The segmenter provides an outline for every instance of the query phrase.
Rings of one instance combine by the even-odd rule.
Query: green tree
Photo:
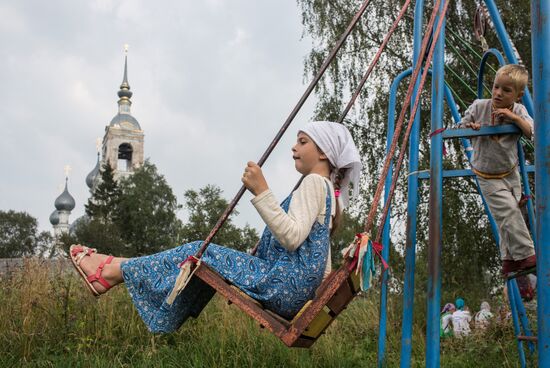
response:
[[[118,225],[110,220],[106,221],[102,219],[94,218],[86,218],[74,226],[72,233],[61,237],[60,240],[64,245],[65,250],[68,251],[70,244],[84,244],[89,247],[98,249],[103,253],[117,255],[129,255],[125,239],[123,239],[120,231]]]
[[[117,182],[114,178],[114,173],[109,161],[102,165],[101,174],[101,178],[100,182],[95,189],[92,195],[85,206],[87,216],[93,219],[106,222],[114,220],[114,216],[118,213],[118,204],[119,204],[122,192]]]
[[[114,177],[114,172],[108,161],[102,165],[100,172],[102,178],[85,206],[86,214],[74,227],[70,234],[66,234],[59,239],[67,252],[71,244],[77,243],[84,244],[93,248],[97,248],[106,253],[121,255],[128,253],[126,247],[127,242],[122,237],[121,232],[115,219],[119,211],[119,206],[123,193],[118,183]]]
[[[176,217],[176,213],[181,207],[163,175],[159,174],[155,165],[147,160],[133,175],[120,182],[120,188],[122,192],[116,213],[113,214],[113,223],[118,227],[120,234],[126,245],[125,255],[130,256],[150,254],[165,249],[170,248],[181,242],[180,234],[182,225],[180,220]]]
[[[49,256],[52,250],[52,236],[47,232],[38,232],[38,220],[26,212],[17,212],[12,210],[4,211],[0,211],[0,258],[15,258],[34,255],[43,256]]]
[[[182,227],[182,237],[184,242],[199,240],[204,240],[208,235],[228,205],[228,201],[221,196],[222,192],[220,188],[213,185],[208,185],[198,191],[192,190],[185,191],[185,206],[189,212],[189,217],[188,222]],[[234,210],[213,240],[215,243],[244,251],[248,248],[252,248],[258,240],[258,236],[255,230],[248,225],[241,229],[233,224],[232,218],[239,213]]]

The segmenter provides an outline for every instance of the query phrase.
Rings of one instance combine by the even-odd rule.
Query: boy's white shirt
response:
[[[326,209],[327,183],[329,187],[331,195],[331,214],[329,228],[332,228],[332,217],[335,213],[335,201],[333,185],[328,179],[316,174],[310,174],[305,177],[300,185],[293,193],[288,212],[286,214],[270,189],[267,190],[252,199],[252,203],[272,233],[282,246],[289,251],[295,251],[307,238],[315,221],[323,224],[325,219]],[[327,263],[325,270],[325,278],[331,271],[331,253],[329,248]]]

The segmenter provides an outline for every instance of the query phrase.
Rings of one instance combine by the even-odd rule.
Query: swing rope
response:
[[[419,91],[416,96],[415,103],[412,112],[402,144],[395,170],[393,174],[389,193],[387,202],[385,202],[379,227],[379,229],[384,227],[386,219],[389,209],[391,200],[393,196],[401,166],[403,161],[411,131],[413,126],[413,122],[416,114],[420,98],[428,71],[427,67],[425,66],[419,86]],[[426,61],[426,65],[430,65],[433,55],[442,27],[449,2],[447,0],[443,6],[432,44]],[[382,232],[380,230],[377,235],[376,242],[379,242],[381,237]],[[416,78],[415,78],[410,80],[412,86]],[[439,7],[438,3],[437,6],[434,6],[434,11]],[[394,134],[394,140],[396,137]]]
[[[440,0],[437,0],[433,10],[422,44],[417,63],[410,79],[408,91],[395,129],[390,148],[387,153],[376,191],[365,226],[364,232],[356,235],[355,241],[343,251],[344,257],[352,259],[350,267],[354,269],[356,275],[359,274],[361,289],[365,290],[369,288],[376,269],[373,260],[373,251],[380,259],[385,270],[388,266],[381,254],[382,246],[380,242],[382,232],[378,231],[375,241],[370,241],[370,232],[373,226],[385,179],[392,161],[403,126],[405,114],[411,102],[413,90],[423,63],[425,62],[414,103],[406,129],[395,170],[392,176],[390,189],[383,208],[383,212],[380,222],[379,229],[383,228],[386,220],[392,198],[394,194],[398,176],[401,168],[413,123],[419,104],[422,92],[437,43],[445,17],[449,2],[444,3],[435,32],[433,32],[436,16],[439,12]],[[429,47],[429,51],[426,57],[426,51]]]
[[[377,63],[390,38],[393,34],[399,23],[403,17],[411,2],[411,0],[407,0],[402,7],[400,12],[386,35],[375,56],[371,62],[368,68],[351,98],[339,119],[338,118],[338,123],[342,123],[347,115],[354,104],[368,78],[374,67]]]
[[[328,55],[314,79],[312,80],[304,93],[260,159],[257,163],[261,168],[284,134],[305,102],[324,74],[349,35],[361,18],[370,2],[370,0],[365,0],[336,44]],[[191,277],[198,268],[202,256],[214,237],[226,221],[245,192],[247,188],[243,185],[224,211],[213,228],[210,232],[193,258],[197,261],[195,262],[188,258],[179,264],[180,271],[175,281],[175,285],[169,294],[166,301],[168,304],[172,304],[181,291],[185,288]]]
[[[428,24],[426,28],[426,33],[422,42],[418,61],[410,79],[408,90],[395,129],[390,148],[384,162],[383,168],[365,225],[364,232],[369,234],[373,226],[378,206],[384,185],[384,179],[388,174],[389,168],[397,147],[398,142],[407,110],[410,105],[415,84],[422,67],[421,62],[425,56],[427,47],[430,40],[436,17],[440,6],[441,0],[437,0],[435,4]],[[396,171],[393,176],[392,184],[388,198],[384,207],[384,214],[381,223],[385,223],[385,219],[394,190],[396,181],[395,178],[399,171],[412,125],[419,103],[424,83],[428,72],[428,68],[424,68],[415,101],[402,146],[400,156]],[[445,2],[434,36],[426,62],[428,66],[433,56],[433,51],[440,33],[444,18],[449,2]]]
[[[306,90],[286,120],[283,125],[258,162],[259,167],[263,165],[290,125],[301,108],[331,63],[349,35],[356,25],[366,10],[371,0],[365,0],[360,8],[354,16],[343,35],[340,38],[321,67],[319,71]],[[223,213],[214,227],[209,234],[196,254],[195,258],[201,258],[204,252],[213,238],[227,219],[244,193],[246,189],[243,185]]]
[[[314,88],[361,17],[364,13],[370,0],[366,0],[354,17],[346,30],[323,64],[317,75],[308,87],[306,91],[287,119],[278,133],[258,162],[261,167],[280,140],[301,107]],[[372,207],[366,222],[365,231],[367,235],[371,229],[380,197],[383,179],[387,174],[391,160],[394,156],[398,138],[402,129],[406,109],[410,105],[414,83],[417,78],[424,60],[420,59],[411,78],[405,104],[402,109],[390,150],[386,158],[383,173],[379,182]],[[180,271],[173,289],[167,299],[168,304],[172,303],[177,295],[184,289],[200,262],[186,261],[180,263]],[[244,193],[246,189],[243,185],[235,197],[228,206],[201,246],[194,258],[199,261],[212,239],[223,225]],[[430,40],[436,16],[441,0],[437,0],[432,13],[422,45],[420,55],[425,56],[427,46]],[[433,43],[430,46],[430,52],[426,63],[430,64],[437,39],[439,35],[444,17],[441,16]],[[420,91],[422,91],[428,69],[424,69],[420,85]],[[412,120],[419,104],[420,94],[417,94],[413,110]],[[411,125],[410,121],[403,147],[406,147]],[[388,203],[393,195],[395,184],[394,180]],[[442,15],[446,12],[448,2],[444,4]],[[387,36],[382,46],[386,46],[389,38]],[[377,62],[381,52],[380,49],[375,58]],[[401,165],[402,159],[400,154],[399,166]],[[369,75],[374,64],[368,70]],[[402,18],[402,11],[398,19]],[[396,27],[392,27],[392,32]]]
[[[390,38],[393,34],[399,23],[403,17],[411,2],[411,0],[407,0],[401,9],[398,15],[389,30],[379,48],[376,54],[362,78],[355,91],[343,112],[337,122],[342,124],[347,115],[353,106],[356,100],[370,75],[372,71],[377,64],[381,56],[382,52],[386,47],[388,43]],[[258,241],[251,251],[251,254],[255,254],[259,245],[260,241]],[[292,191],[296,190],[298,188],[304,177],[302,176],[294,187]]]

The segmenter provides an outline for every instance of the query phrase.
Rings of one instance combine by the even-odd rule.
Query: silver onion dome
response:
[[[59,218],[59,214],[57,209],[51,213],[51,214],[49,218],[50,223],[54,226],[59,224],[60,219]]]
[[[60,211],[64,210],[67,211],[72,211],[75,207],[75,201],[71,194],[68,191],[68,179],[66,179],[65,188],[62,194],[57,197],[54,204],[57,210]]]
[[[95,166],[92,171],[88,174],[85,181],[86,181],[86,185],[91,189],[93,186],[94,181],[99,172],[100,165],[100,161],[99,158],[100,154],[98,153],[97,157],[97,161]]]

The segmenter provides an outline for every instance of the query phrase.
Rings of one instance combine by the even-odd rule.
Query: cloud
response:
[[[249,38],[248,34],[245,30],[241,28],[237,28],[235,31],[235,34],[233,38],[228,42],[228,46],[231,48],[239,46],[246,42]]]
[[[2,15],[0,19],[0,32],[5,32],[22,33],[26,31],[27,27],[26,21],[22,15],[19,11],[9,4],[0,4],[0,14]]]
[[[64,183],[63,166],[69,163],[72,167],[68,189],[78,202],[70,220],[82,215],[89,193],[84,180],[95,164],[96,154],[95,142],[117,111],[117,91],[122,80],[123,44],[130,44],[128,60],[129,81],[133,92],[132,111],[145,133],[145,153],[166,177],[181,202],[185,191],[211,184],[220,186],[229,200],[239,189],[242,170],[247,160],[258,160],[282,124],[305,88],[302,84],[302,59],[309,49],[307,42],[300,41],[301,31],[299,10],[294,2],[217,1],[169,1],[163,2],[94,0],[86,5],[68,0],[55,0],[45,3],[37,0],[0,5],[0,45],[0,78],[3,82],[0,88],[0,128],[3,134],[0,156],[4,179],[0,183],[0,208],[26,211],[38,218],[41,229],[51,229],[48,221],[60,184]],[[292,128],[265,166],[266,175],[279,198],[284,197],[299,177],[294,173],[290,150],[297,128]],[[250,223],[260,229],[261,221],[245,196],[239,208],[238,224]],[[297,118],[296,125],[309,119],[313,107],[311,102]]]

